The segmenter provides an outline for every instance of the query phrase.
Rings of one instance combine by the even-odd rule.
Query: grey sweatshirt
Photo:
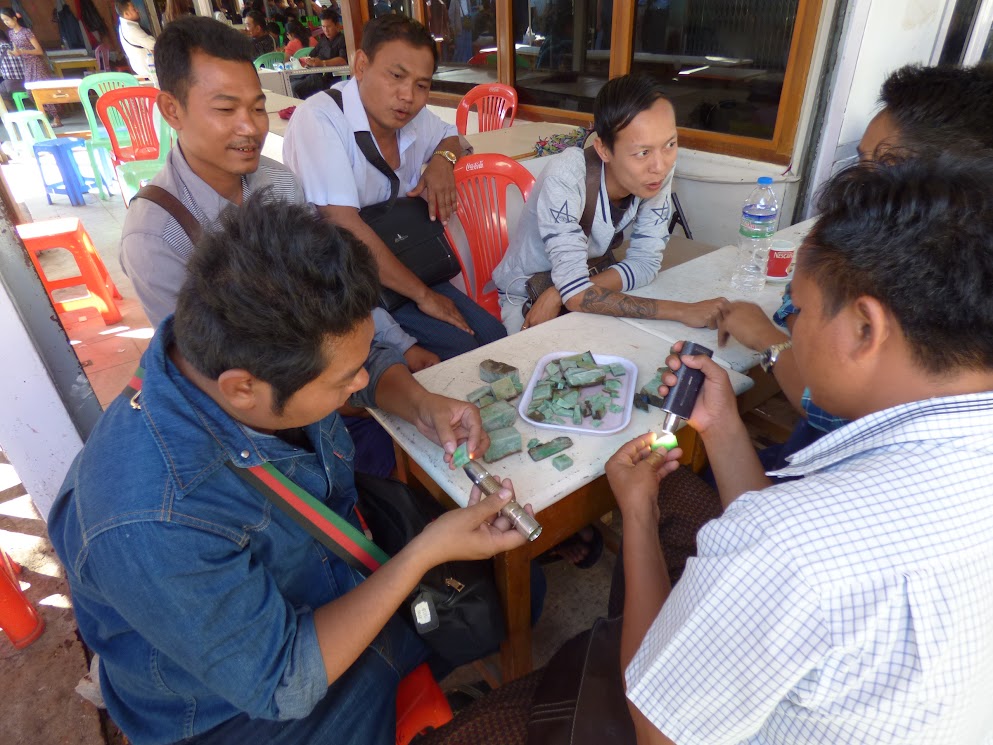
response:
[[[583,151],[579,148],[569,148],[561,154],[540,175],[524,207],[505,256],[493,273],[493,280],[498,289],[509,295],[525,297],[525,280],[535,273],[551,270],[552,279],[564,302],[590,287],[587,260],[604,255],[615,233],[611,218],[604,173],[601,167],[600,191],[590,237],[586,236],[579,224],[586,202],[586,169]],[[625,259],[613,267],[622,277],[622,292],[649,284],[658,273],[669,234],[671,175],[657,195],[647,201],[634,197],[616,228],[622,230],[633,224]]]

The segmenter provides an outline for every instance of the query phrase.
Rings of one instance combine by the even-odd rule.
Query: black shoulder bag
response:
[[[390,180],[391,194],[389,200],[360,209],[359,215],[383,241],[396,258],[429,287],[452,279],[461,272],[461,267],[447,238],[441,220],[431,221],[426,201],[419,197],[399,197],[399,178],[380,153],[369,131],[354,132],[356,143],[367,160]],[[382,305],[391,312],[410,300],[406,297],[384,287],[382,293]],[[329,89],[324,92],[343,110],[341,91]]]

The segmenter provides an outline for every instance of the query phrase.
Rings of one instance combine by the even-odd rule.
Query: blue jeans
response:
[[[409,302],[391,312],[394,318],[407,333],[416,338],[418,344],[445,360],[505,337],[506,330],[501,322],[449,283],[443,281],[430,289],[452,300],[475,335],[469,334],[445,322],[431,317],[420,311],[415,303]]]
[[[366,745],[394,745],[396,738],[396,693],[400,680],[429,657],[430,651],[405,621],[395,615],[370,646],[328,689],[327,694],[306,718],[283,721],[255,719],[240,715],[198,736],[183,740],[178,745],[232,744],[237,745],[333,745],[344,742],[362,743]]]

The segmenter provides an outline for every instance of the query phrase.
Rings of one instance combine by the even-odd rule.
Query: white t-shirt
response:
[[[131,68],[137,76],[148,76],[147,53],[154,49],[155,39],[143,30],[138,23],[124,18],[120,18],[119,34],[122,42],[122,48],[128,59]]]

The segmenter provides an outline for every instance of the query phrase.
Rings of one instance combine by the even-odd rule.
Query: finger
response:
[[[422,177],[411,191],[407,192],[407,197],[414,197],[418,196],[423,192],[426,187],[426,182]]]
[[[467,506],[472,506],[478,503],[482,497],[482,493],[478,486],[474,484],[470,492],[468,501]]]
[[[472,330],[453,302],[445,298],[448,301],[446,309],[449,318],[448,322],[453,325],[470,334],[474,334],[473,330]]]
[[[472,518],[475,523],[481,526],[484,522],[489,523],[510,500],[512,492],[506,489],[501,489],[497,494],[483,498],[478,503],[466,508],[472,512]]]
[[[717,324],[718,334],[718,346],[723,347],[726,345],[730,337],[730,333],[727,324],[728,319],[727,315],[722,315]]]
[[[481,419],[477,409],[472,405],[471,410],[467,409],[463,416],[462,424],[467,431],[467,450],[474,458],[486,452],[489,446],[489,437],[487,432],[483,429]]]

